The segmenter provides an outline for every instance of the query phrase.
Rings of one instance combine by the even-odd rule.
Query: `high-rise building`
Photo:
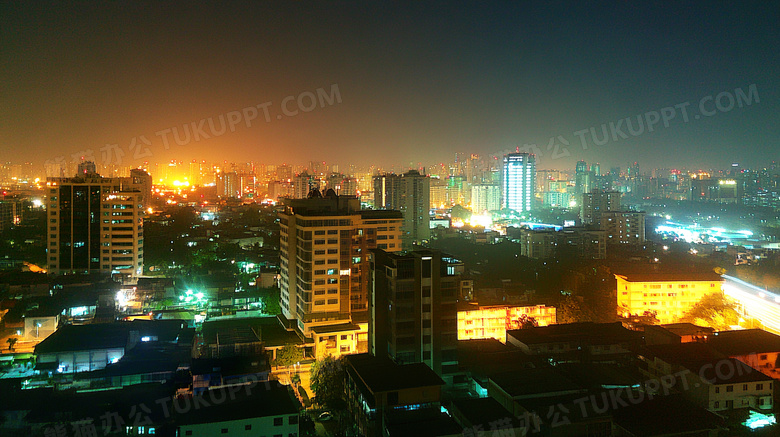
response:
[[[97,174],[96,164],[91,161],[83,161],[78,164],[77,171],[78,175],[81,176],[93,175]]]
[[[319,188],[316,182],[315,183],[315,178],[305,171],[297,175],[292,178],[293,190],[294,190],[293,197],[297,199],[305,199],[313,188]]]
[[[472,212],[479,214],[488,211],[496,211],[500,209],[500,189],[498,185],[488,184],[476,184],[471,186],[471,192]]]
[[[19,199],[4,199],[0,201],[0,231],[4,231],[8,229],[12,226],[21,223],[23,218],[23,213],[25,209]]]
[[[138,186],[142,196],[142,203],[145,210],[151,206],[153,182],[150,174],[141,169],[131,169],[130,173],[130,177],[133,181],[134,185]]]
[[[415,243],[425,240],[430,239],[430,220],[429,211],[431,206],[430,199],[430,178],[426,175],[422,175],[416,170],[411,170],[401,175],[387,174],[374,177],[374,204],[376,209],[393,209],[401,211],[403,215],[403,249],[411,249]]]
[[[430,187],[430,202],[432,208],[444,208],[450,206],[453,206],[448,203],[446,179],[436,178],[432,177]]]
[[[292,167],[286,164],[284,164],[277,167],[276,172],[277,179],[284,181],[291,180],[293,176]]]
[[[340,173],[332,173],[328,178],[328,188],[332,188],[338,195],[348,195],[353,196],[357,195],[358,189],[357,178],[348,177]]]
[[[196,160],[192,160],[189,165],[189,181],[191,185],[200,185],[203,183],[202,172],[202,168],[201,162]]]
[[[390,173],[379,175],[373,177],[374,199],[374,209],[397,209],[400,207],[401,191],[400,175]]]
[[[591,224],[600,225],[601,221],[601,213],[608,211],[619,211],[621,208],[621,193],[614,191],[608,191],[595,190],[583,194],[581,198],[581,212],[580,217],[583,224]]]
[[[400,364],[424,362],[449,384],[458,368],[457,355],[457,310],[456,305],[459,273],[462,265],[458,260],[442,255],[440,251],[426,249],[413,251],[404,255],[389,253],[382,250],[371,250],[372,287],[369,302],[369,352],[378,357],[388,357]]]
[[[565,258],[596,259],[606,259],[606,232],[597,228],[593,229],[581,227],[567,227],[558,231],[551,229],[537,230],[525,229],[520,232],[519,238],[521,255],[534,259]]]
[[[329,189],[323,197],[315,188],[307,199],[283,199],[284,209],[280,214],[281,238],[280,250],[281,262],[281,303],[283,314],[286,318],[296,321],[297,326],[303,335],[310,338],[325,326],[366,323],[368,302],[368,251],[377,247],[391,252],[401,250],[401,232],[402,216],[399,211],[360,210],[360,201],[354,196],[339,196]]]
[[[281,198],[287,198],[293,196],[293,191],[292,182],[288,181],[272,181],[268,183],[268,197],[275,201]]]
[[[466,206],[470,201],[470,196],[471,194],[468,181],[467,183],[464,176],[454,175],[446,177],[446,203],[452,206],[457,205]]]
[[[601,229],[606,231],[606,240],[608,244],[640,244],[645,242],[645,213],[634,211],[606,211],[601,214]]]
[[[552,191],[550,185],[553,182],[564,180],[566,179],[562,176],[561,171],[557,170],[537,170],[536,173],[537,192],[545,192]]]
[[[230,171],[232,172],[220,172],[216,174],[216,181],[217,195],[220,197],[240,197],[241,194],[239,177],[236,172]]]
[[[593,180],[592,173],[588,169],[586,162],[581,160],[576,163],[575,172],[575,192],[578,197],[586,193],[590,192],[593,184]]]
[[[120,274],[127,278],[134,278],[143,272],[143,218],[144,212],[143,197],[145,188],[131,177],[117,178],[105,178],[94,174],[69,178],[51,178],[47,179],[48,253],[48,271],[55,274],[94,272]]]
[[[511,153],[503,157],[502,190],[502,207],[514,210],[520,213],[531,211],[534,195],[536,182],[535,169],[535,155],[526,153]]]

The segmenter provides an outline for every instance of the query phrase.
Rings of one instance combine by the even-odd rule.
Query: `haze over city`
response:
[[[101,161],[101,148],[114,144],[125,150],[124,165],[194,159],[301,164],[311,161],[404,168],[450,161],[456,152],[494,155],[535,143],[544,153],[539,168],[571,168],[579,158],[609,167],[640,161],[645,168],[676,166],[696,168],[722,167],[738,161],[745,166],[763,166],[778,146],[778,14],[777,2],[668,4],[660,2],[597,4],[573,2],[492,4],[460,3],[379,3],[375,4],[278,2],[262,4],[241,1],[223,5],[101,4],[84,9],[67,3],[39,4],[5,3],[1,9],[3,105],[0,109],[0,160],[36,163],[93,151]],[[688,123],[678,109],[674,119],[638,135],[611,133],[607,144],[597,145],[587,132],[587,151],[576,131],[593,128],[597,139],[602,137],[601,125],[690,102]],[[703,109],[717,113],[697,119],[700,99],[741,89],[748,95],[751,85],[757,94],[750,106],[738,107],[724,99],[723,112],[707,101]],[[280,104],[291,95],[290,114],[299,108],[297,97],[323,89],[330,93],[335,85],[341,100],[289,116]],[[245,118],[219,136],[219,116],[269,102],[269,120],[262,114],[248,126]],[[567,152],[552,160],[551,138],[570,142]],[[169,132],[169,148],[163,133],[176,127],[179,141]],[[144,153],[128,150],[135,138]],[[201,120],[202,136],[193,132]],[[211,117],[217,129],[208,129]]]
[[[780,1],[714,2],[611,1],[415,2],[220,1],[216,2],[5,2],[0,5],[0,437],[211,437],[216,435],[294,437],[758,437],[780,435],[780,74]]]

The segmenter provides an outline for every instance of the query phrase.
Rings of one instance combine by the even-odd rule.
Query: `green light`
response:
[[[757,411],[751,410],[750,415],[746,421],[741,424],[751,429],[755,429],[762,428],[766,426],[770,426],[775,424],[776,420],[774,414],[763,414]]]

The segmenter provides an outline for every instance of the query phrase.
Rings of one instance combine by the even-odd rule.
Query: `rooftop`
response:
[[[334,325],[329,325],[315,326],[310,329],[317,334],[324,334],[342,332],[352,331],[356,331],[360,330],[360,326],[350,323],[344,323],[340,324]]]
[[[646,379],[634,369],[620,366],[615,364],[597,363],[564,363],[556,366],[556,370],[561,372],[581,386],[591,389],[598,390],[609,387],[632,387],[640,384]]]
[[[492,398],[488,397],[486,398],[469,398],[457,399],[452,402],[454,406],[462,417],[472,426],[477,426],[481,425],[485,429],[490,429],[491,422],[495,422],[509,418],[514,428],[519,428],[523,427],[523,423],[517,419],[497,401]]]
[[[673,323],[671,324],[657,325],[671,332],[680,336],[707,335],[711,335],[714,333],[714,329],[707,327],[700,326],[690,323]]]
[[[694,342],[692,343],[654,345],[646,347],[650,354],[665,362],[683,367],[709,380],[709,382],[716,385],[763,381],[771,381],[772,378],[751,367],[716,350],[708,344]]]
[[[182,426],[224,422],[249,419],[259,417],[266,417],[286,415],[293,415],[297,416],[300,406],[288,386],[283,386],[273,380],[267,384],[264,383],[254,387],[254,390],[240,390],[236,393],[232,392],[230,396],[226,394],[216,395],[205,391],[202,395],[196,395],[195,398],[203,398],[202,403],[209,406],[206,408],[188,409],[188,413],[176,415],[173,419],[177,425]],[[228,398],[233,399],[237,393],[238,398],[231,402],[216,403],[213,399],[218,398],[223,399]],[[199,399],[192,399],[193,405],[198,405]],[[247,391],[251,392],[249,396],[243,395]]]
[[[491,380],[503,390],[511,396],[520,398],[529,397],[552,396],[559,394],[577,393],[586,392],[584,388],[553,367],[552,366],[543,367],[523,370],[522,372],[513,371],[501,373],[491,376]]]
[[[723,425],[723,419],[719,416],[685,400],[680,396],[668,396],[658,397],[615,410],[613,416],[614,422],[619,426],[635,436],[639,437],[663,435],[691,435],[695,432],[717,429]]]
[[[206,344],[218,344],[222,345],[260,342],[264,342],[266,347],[274,347],[301,343],[301,339],[292,331],[285,329],[277,317],[262,317],[216,320],[203,323],[202,328],[202,334]]]
[[[712,271],[682,272],[649,272],[627,273],[621,274],[616,272],[615,276],[622,278],[629,282],[723,282],[721,276]]]
[[[418,387],[435,386],[442,386],[445,382],[429,367],[422,363],[415,363],[399,365],[388,359],[380,358],[367,354],[346,355],[345,359],[355,372],[357,377],[371,393],[385,392],[395,390],[400,390]]]
[[[193,375],[220,374],[224,377],[243,375],[257,374],[270,371],[270,365],[265,357],[254,357],[235,356],[224,358],[203,358],[193,359],[191,363],[191,371]]]
[[[449,416],[440,412],[434,415],[419,414],[419,411],[406,411],[401,410],[389,412],[387,430],[390,437],[426,437],[449,436],[461,436],[464,429],[460,426]]]
[[[588,344],[596,344],[600,345],[639,341],[640,337],[639,333],[624,328],[620,322],[610,323],[601,323],[586,322],[582,323],[560,324],[528,329],[511,330],[507,331],[507,338],[512,337],[525,344],[568,343],[574,342]]]
[[[106,324],[66,325],[57,330],[35,347],[35,354],[100,349],[125,348],[128,343],[128,326],[124,323]]]
[[[115,348],[124,348],[128,346],[130,331],[138,331],[139,338],[147,336],[156,336],[160,342],[175,342],[184,331],[186,327],[181,320],[136,320],[132,322],[119,322],[100,324],[74,325],[65,325],[57,330],[35,347],[35,354]]]
[[[360,212],[361,218],[366,219],[391,219],[393,218],[402,219],[403,215],[401,211],[395,210],[361,210]]]
[[[747,355],[759,353],[774,352],[780,352],[780,336],[760,329],[751,329],[749,330],[721,331],[716,333],[708,338],[709,344],[723,354],[730,356]]]

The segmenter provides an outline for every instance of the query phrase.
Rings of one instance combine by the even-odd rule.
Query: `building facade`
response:
[[[617,284],[617,300],[618,312],[622,311],[624,316],[633,315],[641,315],[647,312],[654,313],[661,324],[673,323],[678,321],[688,310],[706,295],[722,292],[723,280],[717,273],[684,273],[676,274],[656,273],[634,274],[616,274]]]
[[[471,186],[471,194],[472,212],[478,214],[490,211],[496,211],[500,209],[500,189],[498,185],[488,184],[477,184]]]
[[[535,259],[546,259],[565,256],[572,256],[582,259],[606,259],[606,231],[584,227],[568,227],[558,231],[551,229],[532,230],[527,228],[520,233],[520,255]]]
[[[582,195],[581,206],[581,219],[583,224],[592,224],[601,225],[601,216],[603,212],[612,211],[621,211],[621,193],[614,191],[609,191],[593,190]]]
[[[606,232],[606,240],[608,244],[626,244],[635,245],[645,243],[645,213],[633,211],[607,211],[601,213],[601,229]]]
[[[368,273],[368,254],[370,249],[379,248],[390,251],[401,251],[401,213],[397,211],[360,210],[360,201],[354,196],[338,196],[330,189],[324,197],[314,189],[309,199],[284,199],[284,211],[280,213],[281,237],[281,272],[280,276],[281,302],[283,314],[287,319],[294,320],[303,335],[310,338],[314,326],[351,324],[367,320],[369,278]]]
[[[412,248],[414,244],[430,239],[430,218],[429,211],[431,206],[430,197],[430,177],[422,174],[415,170],[411,170],[401,175],[387,174],[374,177],[374,204],[377,209],[399,210],[403,215],[403,224],[402,233],[403,247],[408,250]]]
[[[468,305],[458,309],[457,321],[458,325],[458,340],[484,339],[493,338],[505,343],[507,330],[518,329],[521,322],[524,318],[532,319],[540,326],[547,326],[556,323],[556,308],[544,305],[522,306],[508,306],[504,305],[490,306]]]
[[[535,164],[535,155],[527,153],[511,153],[504,156],[503,161],[502,184],[502,207],[514,210],[521,214],[531,210],[534,197],[536,181]]]
[[[133,278],[141,274],[143,269],[143,226],[145,185],[136,183],[135,178],[104,178],[93,173],[84,177],[64,178],[49,178],[47,182],[48,254],[48,271],[55,274],[78,273],[111,273]]]
[[[456,302],[458,290],[457,260],[442,255],[439,251],[421,250],[402,255],[389,253],[382,250],[373,250],[371,254],[371,269],[373,286],[369,302],[369,352],[379,357],[388,357],[398,363],[425,363],[449,383],[457,370],[457,313]]]

